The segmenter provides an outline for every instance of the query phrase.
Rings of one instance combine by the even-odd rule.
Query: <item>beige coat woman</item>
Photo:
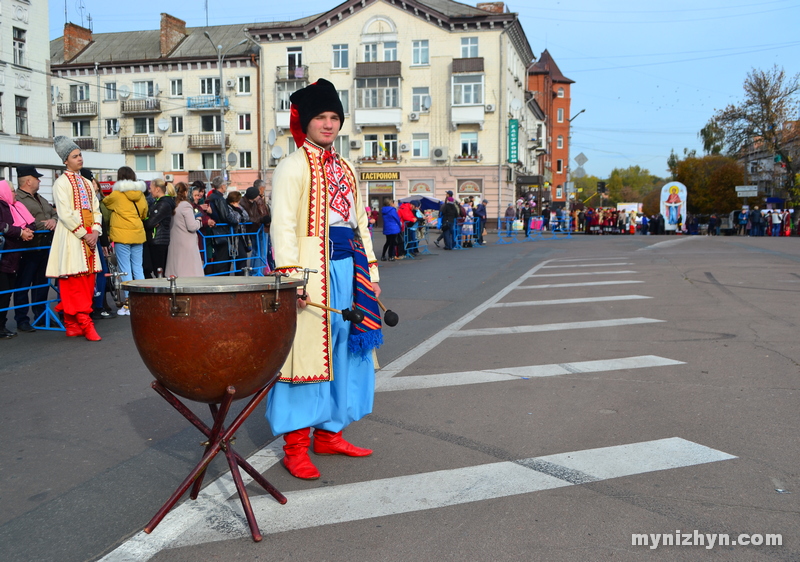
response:
[[[166,276],[174,275],[178,277],[204,277],[204,272],[197,241],[197,232],[201,225],[201,220],[195,217],[191,204],[187,201],[181,201],[175,209],[170,228],[170,239],[165,272]]]

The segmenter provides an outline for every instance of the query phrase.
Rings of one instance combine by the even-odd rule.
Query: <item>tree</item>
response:
[[[735,186],[742,185],[744,178],[744,166],[734,158],[718,155],[707,155],[701,158],[691,156],[679,161],[677,165],[676,179],[687,187],[688,198],[687,203],[687,212],[700,214],[727,213],[741,206],[742,200],[736,196]]]
[[[707,154],[721,154],[724,148],[725,136],[725,132],[715,118],[712,118],[701,130],[698,135],[703,141],[704,152]]]
[[[608,193],[607,205],[615,205],[620,202],[642,202],[644,197],[650,192],[664,184],[664,180],[652,174],[646,169],[641,168],[638,166],[631,166],[625,169],[614,168],[611,173],[607,181]]]
[[[768,71],[753,69],[747,76],[744,82],[745,99],[740,103],[730,105],[715,114],[700,134],[704,141],[704,146],[713,147],[720,143],[729,155],[741,155],[745,149],[754,147],[780,157],[780,165],[786,169],[784,186],[795,201],[800,200],[800,194],[795,181],[795,175],[798,171],[796,162],[800,147],[800,127],[797,122],[800,117],[800,73],[790,77],[776,65]],[[720,131],[724,138],[720,141],[717,136]]]

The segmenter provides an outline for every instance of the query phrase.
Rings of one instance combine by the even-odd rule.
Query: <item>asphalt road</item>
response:
[[[223,490],[228,467],[215,459],[201,499],[181,504],[150,536],[140,531],[199,459],[201,435],[149,388],[151,378],[133,346],[128,317],[97,322],[104,341],[94,344],[43,331],[0,342],[1,417],[0,496],[0,561],[152,560],[162,562],[201,560],[637,560],[646,555],[661,560],[800,560],[797,435],[800,425],[796,294],[800,293],[800,247],[796,238],[577,236],[561,239],[489,246],[382,264],[383,302],[400,315],[400,325],[385,330],[374,413],[346,430],[348,440],[376,451],[370,458],[314,457],[323,477],[310,483],[292,478],[278,463],[281,440],[271,436],[260,407],[237,434],[236,450],[246,457],[257,452],[265,476],[290,499],[281,507],[255,485],[248,486],[265,540],[254,544],[241,517],[237,497]],[[711,534],[782,536],[782,546],[732,544],[707,548]],[[691,534],[704,534],[704,545],[651,547],[655,535]],[[633,534],[648,534],[649,545],[632,545]],[[193,410],[208,420],[207,408],[195,403]]]

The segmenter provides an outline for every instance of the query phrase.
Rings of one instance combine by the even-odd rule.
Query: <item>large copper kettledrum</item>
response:
[[[217,454],[224,451],[253,539],[258,542],[262,537],[239,468],[248,474],[282,505],[288,500],[231,446],[235,433],[277,381],[279,370],[289,353],[296,330],[297,304],[296,288],[305,285],[304,281],[273,277],[220,277],[152,279],[126,282],[122,285],[129,293],[132,332],[135,344],[145,364],[156,379],[150,386],[207,437],[203,457],[143,530],[150,534],[186,491],[191,487],[190,498],[197,499],[208,465]],[[208,426],[174,395],[208,404],[215,421]],[[225,423],[232,401],[253,395],[251,399],[229,424]]]
[[[175,394],[194,401],[212,404],[221,403],[229,386],[236,387],[235,400],[247,397],[262,388],[281,367],[291,348],[296,328],[296,288],[305,284],[302,280],[277,277],[186,277],[182,278],[137,280],[125,282],[122,287],[129,292],[132,331],[135,344],[146,366],[157,380]]]

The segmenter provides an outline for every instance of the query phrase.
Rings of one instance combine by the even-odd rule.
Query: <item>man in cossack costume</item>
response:
[[[297,331],[292,349],[282,369],[280,378],[269,394],[266,415],[274,435],[284,434],[285,443],[283,464],[294,477],[314,480],[321,475],[308,456],[311,439],[310,430],[314,428],[313,450],[317,455],[340,454],[357,457],[372,455],[371,450],[354,446],[342,438],[342,429],[372,412],[375,378],[372,351],[382,343],[377,298],[380,294],[378,270],[370,236],[365,206],[358,192],[354,167],[335,152],[333,144],[344,121],[343,107],[333,84],[321,79],[291,96],[291,130],[298,149],[279,164],[273,175],[271,235],[277,272],[300,276],[303,269],[312,269],[303,299],[298,297]],[[362,311],[366,319],[360,324],[352,324],[339,314],[306,305],[307,301],[342,310],[349,308]]]
[[[60,301],[55,310],[63,313],[66,336],[82,336],[91,341],[101,341],[91,318],[95,285],[95,274],[102,270],[97,243],[98,238],[102,231],[101,223],[102,217],[92,183],[81,176],[80,171],[83,166],[81,150],[72,140],[64,136],[57,136],[54,140],[54,148],[67,169],[53,184],[53,195],[58,218],[46,271],[47,278],[58,278]]]

